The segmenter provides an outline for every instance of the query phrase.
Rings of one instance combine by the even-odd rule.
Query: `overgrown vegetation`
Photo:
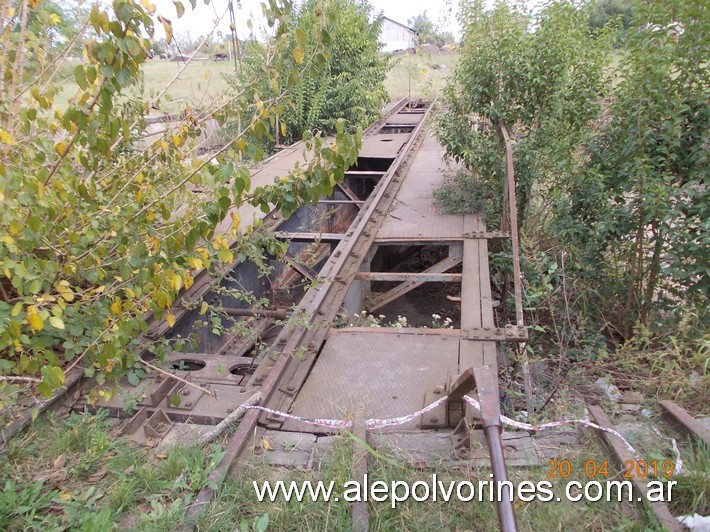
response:
[[[48,417],[43,424],[11,441],[0,468],[0,525],[5,529],[43,528],[110,529],[117,527],[139,530],[159,530],[182,529],[187,526],[186,511],[222,452],[217,444],[203,450],[198,447],[176,447],[166,451],[151,452],[116,438],[112,422],[102,414],[97,416],[73,414],[63,419]],[[352,449],[360,443],[347,434],[335,439],[332,447],[322,456],[323,464],[318,471],[274,468],[253,459],[244,463],[237,476],[227,476],[222,489],[196,523],[202,530],[265,530],[265,525],[276,530],[319,530],[348,529],[352,526],[351,505],[342,498],[345,483],[354,479]],[[497,527],[496,504],[476,500],[469,502],[456,501],[455,496],[449,501],[402,502],[392,509],[390,501],[380,502],[370,501],[370,524],[377,529],[443,528],[466,529],[476,522],[476,528],[489,529]],[[645,515],[627,505],[614,503],[528,502],[517,501],[516,509],[526,530],[547,529],[550,523],[559,523],[570,529],[622,527],[647,524]],[[369,449],[369,486],[375,481],[431,482],[434,472],[443,483],[469,481],[478,487],[478,481],[490,478],[488,469],[475,467],[453,472],[434,462],[424,470],[408,465],[406,453],[395,447],[384,446],[376,451]],[[307,495],[302,502],[290,501],[258,502],[251,481],[262,483],[265,479],[301,482],[305,480],[334,482],[334,494],[340,501],[311,501]],[[570,480],[586,481],[583,475],[585,460],[600,458],[593,445],[586,445],[586,451],[568,456],[573,465]],[[545,480],[549,467],[518,471],[514,480]],[[692,491],[677,499],[679,503],[691,508],[699,493]],[[554,482],[554,491],[561,493],[565,482]],[[271,445],[261,450],[269,454]]]
[[[442,213],[457,214],[463,214],[474,213],[482,209],[498,211],[491,203],[500,197],[488,186],[491,182],[475,177],[470,170],[460,169],[446,176],[440,188],[434,190],[434,196],[437,207]]]
[[[597,31],[589,27],[590,10],[565,2],[551,2],[533,16],[512,3],[501,2],[488,12],[479,1],[464,6],[460,17],[465,29],[461,62],[445,91],[447,107],[438,122],[438,133],[449,155],[480,175],[483,184],[501,190],[503,151],[497,123],[505,123],[513,140],[525,288],[526,322],[537,331],[526,347],[533,356],[551,360],[542,353],[557,353],[557,379],[567,376],[570,362],[591,362],[592,371],[613,372],[626,387],[634,380],[649,394],[671,395],[696,411],[704,411],[708,379],[707,308],[708,191],[706,186],[710,81],[702,50],[708,39],[708,15],[695,1],[635,3],[630,10],[635,18],[625,28],[624,49],[612,62],[610,51],[621,26],[616,18]],[[495,248],[491,265],[508,275],[509,251]]]
[[[3,11],[0,27],[0,196],[4,206],[0,213],[0,383],[4,403],[17,395],[16,382],[37,382],[37,390],[46,396],[63,384],[68,368],[79,367],[102,384],[126,374],[135,379],[143,375],[138,353],[150,346],[140,339],[146,329],[145,312],[174,323],[170,308],[180,290],[191,286],[194,273],[204,267],[214,270],[241,257],[258,257],[277,250],[271,241],[240,225],[239,207],[250,203],[268,212],[275,207],[287,215],[299,205],[328,193],[357,155],[359,136],[345,134],[343,120],[329,114],[329,127],[338,130],[337,144],[327,146],[318,135],[307,143],[314,156],[307,170],[295,170],[272,185],[252,188],[246,162],[263,158],[263,139],[273,136],[284,102],[298,94],[302,75],[318,76],[321,71],[333,72],[334,46],[367,46],[369,35],[349,34],[357,42],[337,41],[330,32],[338,29],[332,5],[323,3],[324,12],[310,19],[308,36],[298,27],[300,12],[294,14],[290,2],[269,1],[263,12],[275,31],[259,70],[244,78],[229,98],[206,102],[198,114],[188,103],[181,112],[182,119],[153,141],[146,141],[149,114],[169,90],[170,82],[159,93],[144,94],[142,68],[151,48],[155,6],[147,2],[120,0],[109,6],[94,5],[74,34],[60,39],[39,20],[59,27],[62,15],[51,2],[10,2]],[[205,121],[213,118],[221,125],[240,115],[242,128],[209,157],[199,158]],[[72,64],[73,87],[62,83],[60,72],[77,46],[83,47],[83,58]],[[53,105],[58,92],[63,89],[74,92],[66,108]],[[216,227],[226,218],[233,222],[228,234],[215,234]],[[172,38],[171,22],[158,15],[169,42]],[[186,11],[181,2],[175,2],[178,17]],[[261,92],[264,83],[279,90]],[[355,13],[363,17],[364,4]]]
[[[387,57],[379,54],[379,35],[382,22],[381,15],[373,18],[373,9],[366,0],[308,0],[293,9],[291,31],[295,37],[290,46],[279,49],[277,53],[255,40],[247,44],[243,72],[237,83],[238,88],[244,85],[244,80],[259,79],[263,63],[273,54],[279,73],[276,78],[262,78],[254,90],[266,100],[286,93],[274,110],[280,126],[276,136],[281,143],[288,144],[301,139],[304,135],[319,132],[335,134],[338,121],[344,119],[353,127],[367,125],[377,116],[388,97],[384,84],[390,65]],[[305,65],[308,75],[299,74]]]

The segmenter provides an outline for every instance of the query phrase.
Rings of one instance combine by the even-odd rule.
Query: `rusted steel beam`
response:
[[[470,328],[462,333],[462,338],[469,340],[482,341],[515,341],[520,342],[528,340],[528,334],[526,329],[515,326],[508,325],[504,328],[489,327],[477,328]]]
[[[286,252],[282,258],[285,263],[296,271],[302,276],[310,281],[314,281],[317,275],[312,269],[302,264],[290,253]]]
[[[280,319],[285,319],[292,315],[292,311],[285,309],[244,309],[227,307],[220,310],[226,314],[232,316],[255,317],[266,317]]]
[[[375,311],[396,299],[422,285],[424,281],[406,281],[396,287],[373,298],[369,306],[370,311]],[[449,250],[449,256],[443,260],[426,269],[423,273],[442,273],[461,263],[463,259],[463,251],[461,246]]]
[[[361,206],[365,202],[361,200],[349,200],[328,199],[326,200],[319,200],[317,204],[326,204],[331,205],[329,204],[337,205],[339,204]]]
[[[482,366],[473,369],[481,410],[482,423],[489,450],[492,472],[497,485],[501,486],[501,499],[497,502],[497,506],[500,528],[502,532],[513,532],[517,530],[517,523],[513,508],[511,486],[499,484],[508,481],[502,438],[502,428],[499,395],[497,370],[490,366]]]
[[[517,209],[516,190],[514,174],[513,151],[512,144],[505,123],[500,119],[498,124],[505,146],[505,183],[507,183],[507,193],[510,221],[510,229],[513,259],[516,324],[520,327],[524,326],[524,319],[522,305],[521,271],[520,266]]]
[[[387,172],[381,171],[369,171],[353,170],[349,170],[345,172],[345,177],[360,178],[377,178],[382,176]]]
[[[462,274],[438,273],[421,273],[399,272],[358,272],[355,277],[356,280],[375,281],[414,281],[420,284],[426,282],[461,282]]]
[[[647,496],[648,488],[644,479],[635,476],[632,480],[634,487],[641,499],[646,503],[660,523],[665,528],[672,531],[680,531],[682,528],[672,515],[667,505],[661,502],[649,502]],[[637,458],[614,436],[605,432],[599,432],[612,451],[619,465],[623,467],[623,464],[628,462],[635,463]],[[587,408],[597,424],[605,428],[611,429],[615,428],[606,415],[601,407],[594,405],[589,405]]]
[[[710,430],[693,417],[684,409],[672,401],[664,400],[659,400],[658,403],[670,417],[673,423],[680,426],[684,430],[692,436],[696,437],[710,447]]]
[[[41,413],[55,406],[60,400],[64,398],[65,394],[74,388],[80,381],[84,374],[83,370],[79,370],[75,369],[67,375],[64,385],[59,389],[55,391],[52,397],[42,402],[36,408],[36,413]],[[34,408],[26,408],[22,413],[20,417],[11,424],[0,430],[0,453],[4,451],[6,443],[34,419],[33,412]]]
[[[355,201],[361,201],[359,197],[344,183],[336,183],[336,187],[340,189],[350,200]]]
[[[413,146],[425,121],[426,113],[410,138],[366,202],[352,229],[352,237],[340,243],[333,257],[333,262],[328,262],[319,275],[329,276],[331,280],[309,290],[299,306],[311,319],[310,325],[285,328],[278,337],[285,340],[280,354],[261,384],[262,404],[267,404],[275,393],[290,364],[297,359],[291,355],[301,346],[308,333],[322,335],[321,342],[325,337],[330,327],[321,327],[325,322],[330,323],[344,300],[348,283],[337,283],[334,278],[346,268],[359,268],[363,257],[371,245],[377,226],[377,222],[374,216],[390,184],[399,185],[395,176],[405,160],[404,156]],[[245,448],[250,441],[261,413],[255,410],[250,410],[244,417],[228,442],[222,459],[209,476],[207,486],[199,492],[188,512],[188,521],[193,522],[211,500],[215,492],[211,486],[219,486],[236,458]],[[303,361],[298,361],[308,367],[312,366],[314,357],[310,357]],[[394,112],[398,111],[404,103],[400,103]],[[313,345],[320,345],[318,341],[312,339]],[[391,205],[392,195],[387,199]]]
[[[287,240],[297,242],[339,242],[345,238],[345,235],[340,233],[325,233],[303,232],[289,232],[279,231],[274,233],[275,237],[282,240]]]
[[[353,434],[353,467],[355,478],[361,487],[366,485],[365,481],[368,470],[368,465],[367,461],[368,453],[365,447],[367,440],[367,434],[363,414],[354,420],[352,432]],[[369,529],[369,515],[368,504],[366,500],[359,500],[352,503],[352,528],[353,532],[367,532]]]

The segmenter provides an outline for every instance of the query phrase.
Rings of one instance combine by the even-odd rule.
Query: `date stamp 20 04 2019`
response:
[[[609,466],[607,460],[599,461],[591,459],[585,462],[581,472],[574,472],[574,467],[570,460],[566,459],[559,460],[555,459],[549,459],[548,464],[549,469],[547,472],[547,479],[566,479],[577,473],[576,477],[582,474],[587,478],[609,477]],[[623,465],[623,479],[642,479],[663,477],[667,479],[672,478],[675,468],[675,464],[670,460],[658,460],[648,461],[641,459],[636,460],[626,460]]]

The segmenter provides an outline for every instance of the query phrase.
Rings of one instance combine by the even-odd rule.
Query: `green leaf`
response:
[[[175,1],[172,3],[174,3],[177,13],[178,18],[180,18],[183,16],[185,9],[183,4],[179,1]]]
[[[73,74],[74,72],[74,77],[77,83],[82,90],[86,90],[88,87],[88,85],[86,77],[86,73],[83,65],[79,63],[74,69]]]
[[[135,372],[131,372],[127,374],[127,379],[129,383],[133,386],[138,386],[140,383],[140,379],[136,373]]]
[[[54,316],[49,316],[49,321],[52,326],[57,329],[63,330],[65,327],[65,325],[62,319],[58,317]]]

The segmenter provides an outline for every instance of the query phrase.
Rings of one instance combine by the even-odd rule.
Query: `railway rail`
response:
[[[274,211],[265,217],[263,230],[288,243],[288,251],[283,257],[268,257],[271,272],[264,276],[250,261],[236,261],[215,278],[202,271],[174,307],[175,325],[150,318],[148,337],[171,340],[194,338],[193,352],[170,352],[168,369],[152,373],[138,387],[123,381],[115,396],[93,404],[80,393],[94,385],[78,373],[69,378],[72,401],[76,410],[106,409],[124,419],[129,406],[138,403],[139,411],[124,423],[124,435],[138,443],[157,442],[176,432],[180,439],[197,440],[215,425],[244,414],[228,442],[223,457],[189,510],[192,520],[202,512],[229,471],[268,430],[328,434],[340,429],[306,424],[297,418],[342,419],[345,413],[353,414],[352,431],[362,441],[372,432],[365,421],[391,419],[437,404],[422,415],[402,422],[401,429],[449,432],[454,456],[466,460],[474,427],[482,428],[495,482],[508,479],[498,380],[497,344],[528,340],[523,315],[512,146],[505,124],[496,124],[505,152],[503,214],[498,228],[486,228],[481,212],[464,215],[438,214],[431,193],[444,179],[443,151],[425,127],[432,106],[399,100],[389,108],[384,118],[366,130],[358,162],[328,197],[300,208],[287,220]],[[442,297],[452,291],[461,306],[451,329],[347,326],[351,316],[369,312],[393,313],[402,300],[435,283]],[[515,321],[499,324],[494,313],[488,258],[491,241],[506,241],[510,247]],[[276,154],[252,172],[252,181],[267,183],[301,160],[302,147],[299,143]],[[707,443],[709,432],[671,402],[660,404],[679,425]],[[510,497],[497,503],[500,527],[507,532],[518,529]],[[354,503],[353,530],[368,529],[368,503]],[[651,507],[661,523],[671,529],[678,527],[664,504]],[[367,453],[360,449],[355,452],[354,470],[359,477],[367,473]],[[254,307],[234,293],[245,290],[270,305]],[[210,312],[230,325],[226,334],[213,331]],[[600,408],[589,408],[600,426],[612,425]],[[607,443],[622,462],[624,449],[610,436]],[[20,430],[29,417],[4,432],[5,439]],[[211,304],[207,315],[200,314],[200,300]],[[481,408],[472,408],[465,396],[475,397]],[[429,256],[428,262],[410,260],[416,254]],[[396,430],[382,422],[378,432]],[[269,409],[241,408],[245,404]]]

